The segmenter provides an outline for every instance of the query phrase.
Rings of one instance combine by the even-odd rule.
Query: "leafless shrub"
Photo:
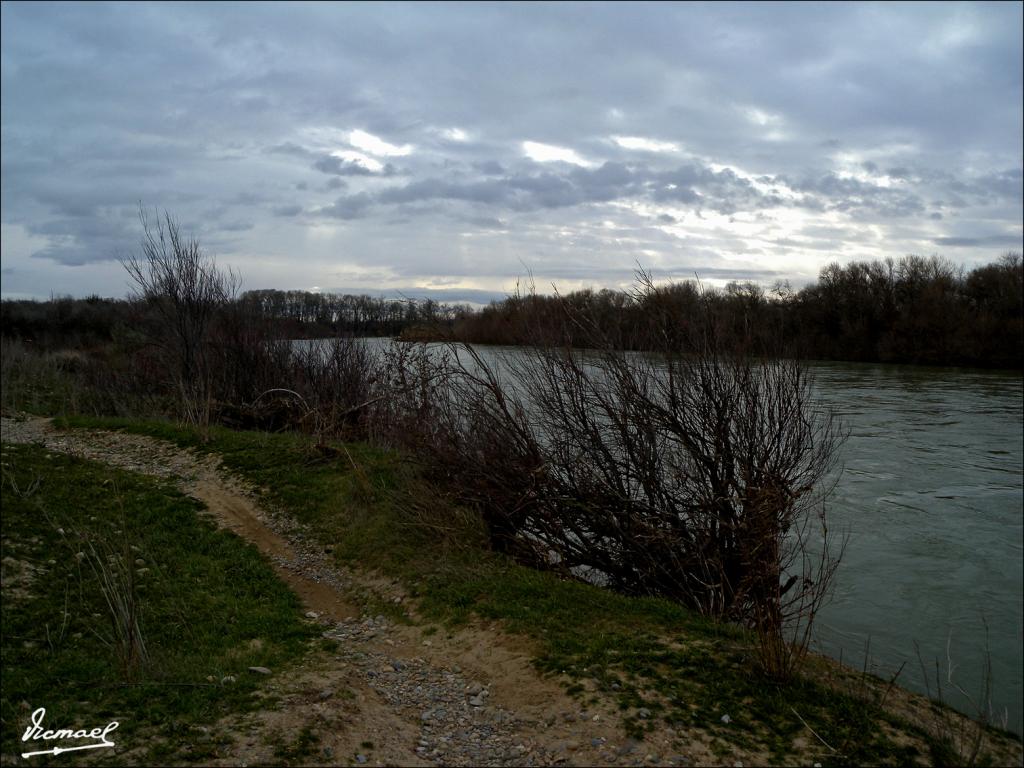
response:
[[[178,222],[167,213],[152,222],[140,206],[140,218],[143,228],[142,253],[129,255],[122,262],[136,288],[134,299],[145,307],[147,322],[142,325],[153,345],[161,351],[173,386],[178,390],[183,419],[204,429],[208,426],[213,395],[210,350],[211,332],[216,316],[234,297],[240,285],[239,277],[232,272],[219,269],[213,257],[204,252],[195,237],[183,235]]]
[[[827,525],[824,497],[844,434],[828,412],[814,404],[806,367],[794,360],[721,354],[709,343],[700,354],[667,353],[657,357],[628,354],[611,341],[587,353],[551,343],[507,355],[499,364],[486,362],[472,348],[448,348],[449,368],[441,371],[446,386],[431,389],[418,405],[418,437],[435,472],[458,487],[460,498],[476,507],[487,521],[494,546],[543,565],[586,577],[628,593],[668,596],[709,616],[741,622],[758,630],[765,673],[782,679],[789,676],[805,654],[813,620],[827,594],[841,551]],[[584,314],[566,317],[567,331],[581,327],[590,339],[601,338]]]
[[[378,362],[370,348],[356,339],[341,337],[297,345],[286,342],[274,342],[267,345],[262,364],[272,363],[265,374],[251,379],[262,384],[255,396],[233,391],[233,398],[218,407],[217,417],[230,426],[276,431],[294,429],[314,435],[318,447],[324,447],[328,438],[365,439],[368,433],[367,423],[373,406],[385,396],[380,393]]]
[[[378,361],[377,381],[379,394],[375,396],[371,411],[367,412],[369,436],[377,442],[423,452],[444,442],[441,433],[446,427],[441,415],[454,406],[454,393],[450,388],[453,372],[451,355],[447,348],[430,349],[425,343],[393,343],[383,350]]]
[[[364,418],[368,409],[379,395],[376,388],[378,381],[377,363],[369,346],[349,337],[340,337],[308,345],[293,352],[291,365],[293,386],[303,393],[313,422],[311,426],[321,442],[327,435],[361,438],[365,435]]]
[[[430,407],[431,431],[422,437],[428,448],[428,462],[441,482],[455,486],[461,500],[475,508],[484,519],[494,549],[516,555],[520,560],[545,567],[554,566],[548,550],[538,538],[524,534],[528,522],[543,517],[542,502],[549,488],[542,448],[521,396],[497,367],[485,362],[475,349],[468,347],[449,349],[445,386]]]
[[[289,369],[293,354],[293,344],[279,335],[281,331],[261,317],[251,302],[237,300],[225,304],[221,307],[210,330],[211,389],[213,393],[214,411],[210,418],[239,418],[244,422],[245,418],[238,409],[251,402],[261,393],[276,386],[288,386],[288,381],[283,379]],[[235,426],[253,426],[242,423]]]

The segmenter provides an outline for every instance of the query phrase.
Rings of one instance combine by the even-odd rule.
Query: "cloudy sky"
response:
[[[487,299],[531,272],[539,288],[624,285],[639,262],[660,277],[808,282],[827,262],[935,252],[967,265],[991,260],[1022,243],[1022,3],[568,4],[60,4],[4,2],[2,12],[2,288],[4,296],[123,295],[127,286],[117,258],[139,247],[139,204],[172,212],[221,262],[241,269],[247,287],[426,292],[448,299]]]

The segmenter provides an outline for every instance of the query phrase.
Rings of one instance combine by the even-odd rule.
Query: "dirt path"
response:
[[[626,739],[617,713],[608,702],[584,712],[556,681],[540,677],[531,665],[527,643],[485,626],[426,635],[421,626],[398,625],[360,612],[366,593],[414,609],[397,582],[338,568],[294,521],[260,507],[251,491],[223,470],[215,458],[202,457],[155,439],[119,432],[54,429],[47,419],[3,420],[0,426],[3,441],[40,443],[49,449],[175,481],[184,492],[202,501],[218,523],[256,545],[306,606],[307,618],[323,625],[325,636],[338,640],[337,652],[315,654],[296,668],[272,673],[266,689],[280,700],[273,707],[216,724],[209,732],[196,734],[196,741],[220,743],[220,765],[280,763],[279,749],[297,748],[303,728],[317,733],[317,740],[294,758],[306,764],[451,765],[681,765],[718,763],[702,744],[681,745],[681,735],[665,727],[638,743]],[[750,756],[738,753],[727,762],[749,760]]]

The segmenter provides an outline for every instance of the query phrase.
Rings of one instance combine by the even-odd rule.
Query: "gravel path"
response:
[[[182,490],[202,500],[219,521],[257,545],[308,606],[307,618],[323,624],[323,635],[339,642],[329,670],[319,669],[291,682],[292,688],[312,685],[311,680],[334,680],[356,691],[356,712],[345,714],[345,732],[326,740],[317,759],[327,763],[471,765],[642,764],[689,765],[694,758],[673,753],[674,733],[639,744],[625,739],[612,708],[585,712],[552,681],[541,679],[529,665],[528,656],[505,649],[500,633],[424,638],[417,627],[393,624],[381,616],[362,615],[358,606],[365,594],[413,608],[398,583],[337,567],[323,547],[292,520],[261,508],[245,485],[229,477],[214,457],[200,456],[146,436],[99,430],[58,431],[44,418],[0,419],[0,434],[5,442],[38,443],[49,449],[174,481]],[[295,696],[295,725],[317,716],[330,723],[333,689],[321,689],[313,706]],[[232,752],[229,762],[263,762],[259,744],[251,740],[242,753]],[[288,688],[287,672],[275,684]],[[373,751],[356,745],[373,742]],[[332,714],[342,718],[340,704]]]

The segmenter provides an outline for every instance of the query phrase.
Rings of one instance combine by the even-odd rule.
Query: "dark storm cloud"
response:
[[[254,222],[243,220],[221,222],[218,227],[221,231],[232,232],[240,232],[250,230],[254,228]]]
[[[341,219],[354,219],[359,217],[372,205],[373,200],[366,192],[351,196],[339,198],[331,205],[321,209],[320,212],[328,216]]]
[[[886,218],[916,216],[923,214],[925,209],[924,202],[917,194],[901,189],[890,188],[848,177],[844,178],[834,173],[828,173],[816,178],[805,179],[791,184],[792,188],[798,191],[812,193],[826,210],[835,210],[843,212],[858,211],[867,211]]]
[[[973,181],[970,188],[977,195],[986,200],[1002,200],[1019,204],[1024,201],[1024,172],[1020,167],[1004,169],[993,173],[986,174]]]
[[[283,143],[268,147],[263,150],[266,154],[277,154],[303,158],[312,158],[316,156],[315,153],[293,142],[283,142]]]
[[[848,213],[871,214],[886,218],[922,215],[926,205],[919,196],[906,190],[889,188],[832,173],[795,182],[784,177],[762,176],[758,181],[770,188],[765,192],[730,169],[716,170],[691,162],[668,171],[656,171],[646,167],[607,162],[595,169],[569,167],[468,180],[451,180],[435,177],[387,188],[373,194],[362,193],[338,199],[338,206],[325,208],[322,212],[333,217],[343,211],[346,218],[369,215],[379,206],[441,200],[455,201],[522,212],[618,201],[647,201],[680,205],[696,210],[709,210],[726,215],[778,207],[795,207],[818,211],[833,210]],[[780,186],[803,194],[799,199],[788,199],[778,192]],[[676,220],[669,214],[662,214],[662,223]],[[983,188],[983,182],[975,181],[971,189]]]
[[[654,195],[654,200],[678,202],[727,214],[735,213],[740,210],[755,210],[784,204],[782,198],[776,195],[759,192],[748,179],[741,178],[731,169],[716,171],[692,162],[666,173],[657,174],[656,180],[659,186]]]
[[[641,248],[672,264],[683,257],[706,271],[732,269],[721,257],[755,253],[764,269],[802,252],[815,273],[823,244],[856,245],[863,258],[865,226],[878,235],[870,246],[878,256],[940,246],[976,262],[1022,230],[1022,6],[1018,4],[431,4],[2,4],[2,158],[3,269],[31,260],[38,280],[49,268],[110,262],[111,253],[138,245],[137,205],[171,209],[229,259],[280,264],[277,253],[293,253],[302,260],[264,279],[305,285],[326,282],[318,273],[341,254],[355,272],[371,267],[428,279],[438,274],[507,277],[521,258],[566,278],[618,280]],[[835,232],[821,238],[800,234],[821,216]],[[739,217],[749,224],[743,235],[706,217]]]
[[[1017,235],[996,234],[976,237],[945,237],[935,238],[933,242],[938,246],[959,247],[997,246],[1018,247],[1022,244],[1022,237]]]
[[[500,176],[505,174],[506,172],[502,165],[496,161],[491,160],[474,164],[475,168],[482,174],[486,176]]]
[[[504,181],[494,181],[490,180],[467,183],[452,182],[437,178],[429,178],[424,180],[411,183],[405,186],[388,188],[375,196],[374,201],[378,203],[390,204],[411,203],[438,199],[455,200],[493,204],[510,205],[514,202],[512,190]]]
[[[591,202],[603,202],[626,196],[629,189],[617,185],[602,177],[601,171],[594,173],[576,170],[568,174],[545,172],[490,178],[468,182],[429,178],[402,186],[389,187],[372,196],[362,193],[338,199],[334,205],[322,210],[326,215],[350,218],[356,213],[365,214],[375,205],[409,204],[437,200],[457,201],[501,208],[513,211],[526,211],[566,207]]]
[[[374,206],[415,203],[433,200],[450,200],[517,211],[531,211],[637,199],[688,204],[725,213],[784,204],[778,196],[761,194],[747,181],[728,170],[718,172],[692,164],[666,172],[656,172],[642,166],[629,167],[619,163],[607,162],[595,169],[573,167],[551,170],[533,167],[533,171],[467,181],[430,178],[400,186],[389,187],[371,196],[364,193],[338,199],[342,209],[348,213],[355,209],[368,215]],[[334,207],[322,210],[327,215],[337,215]]]
[[[68,266],[78,266],[94,262],[115,261],[127,255],[127,249],[139,241],[128,221],[102,216],[91,216],[87,218],[52,218],[37,224],[31,224],[27,228],[31,234],[52,237],[51,243],[35,255]]]
[[[313,166],[315,169],[324,173],[339,176],[371,176],[374,172],[368,168],[356,162],[344,160],[340,158],[332,156],[323,156],[314,161]]]
[[[493,217],[481,216],[467,216],[461,219],[480,229],[499,230],[505,229],[508,225],[508,221]]]

